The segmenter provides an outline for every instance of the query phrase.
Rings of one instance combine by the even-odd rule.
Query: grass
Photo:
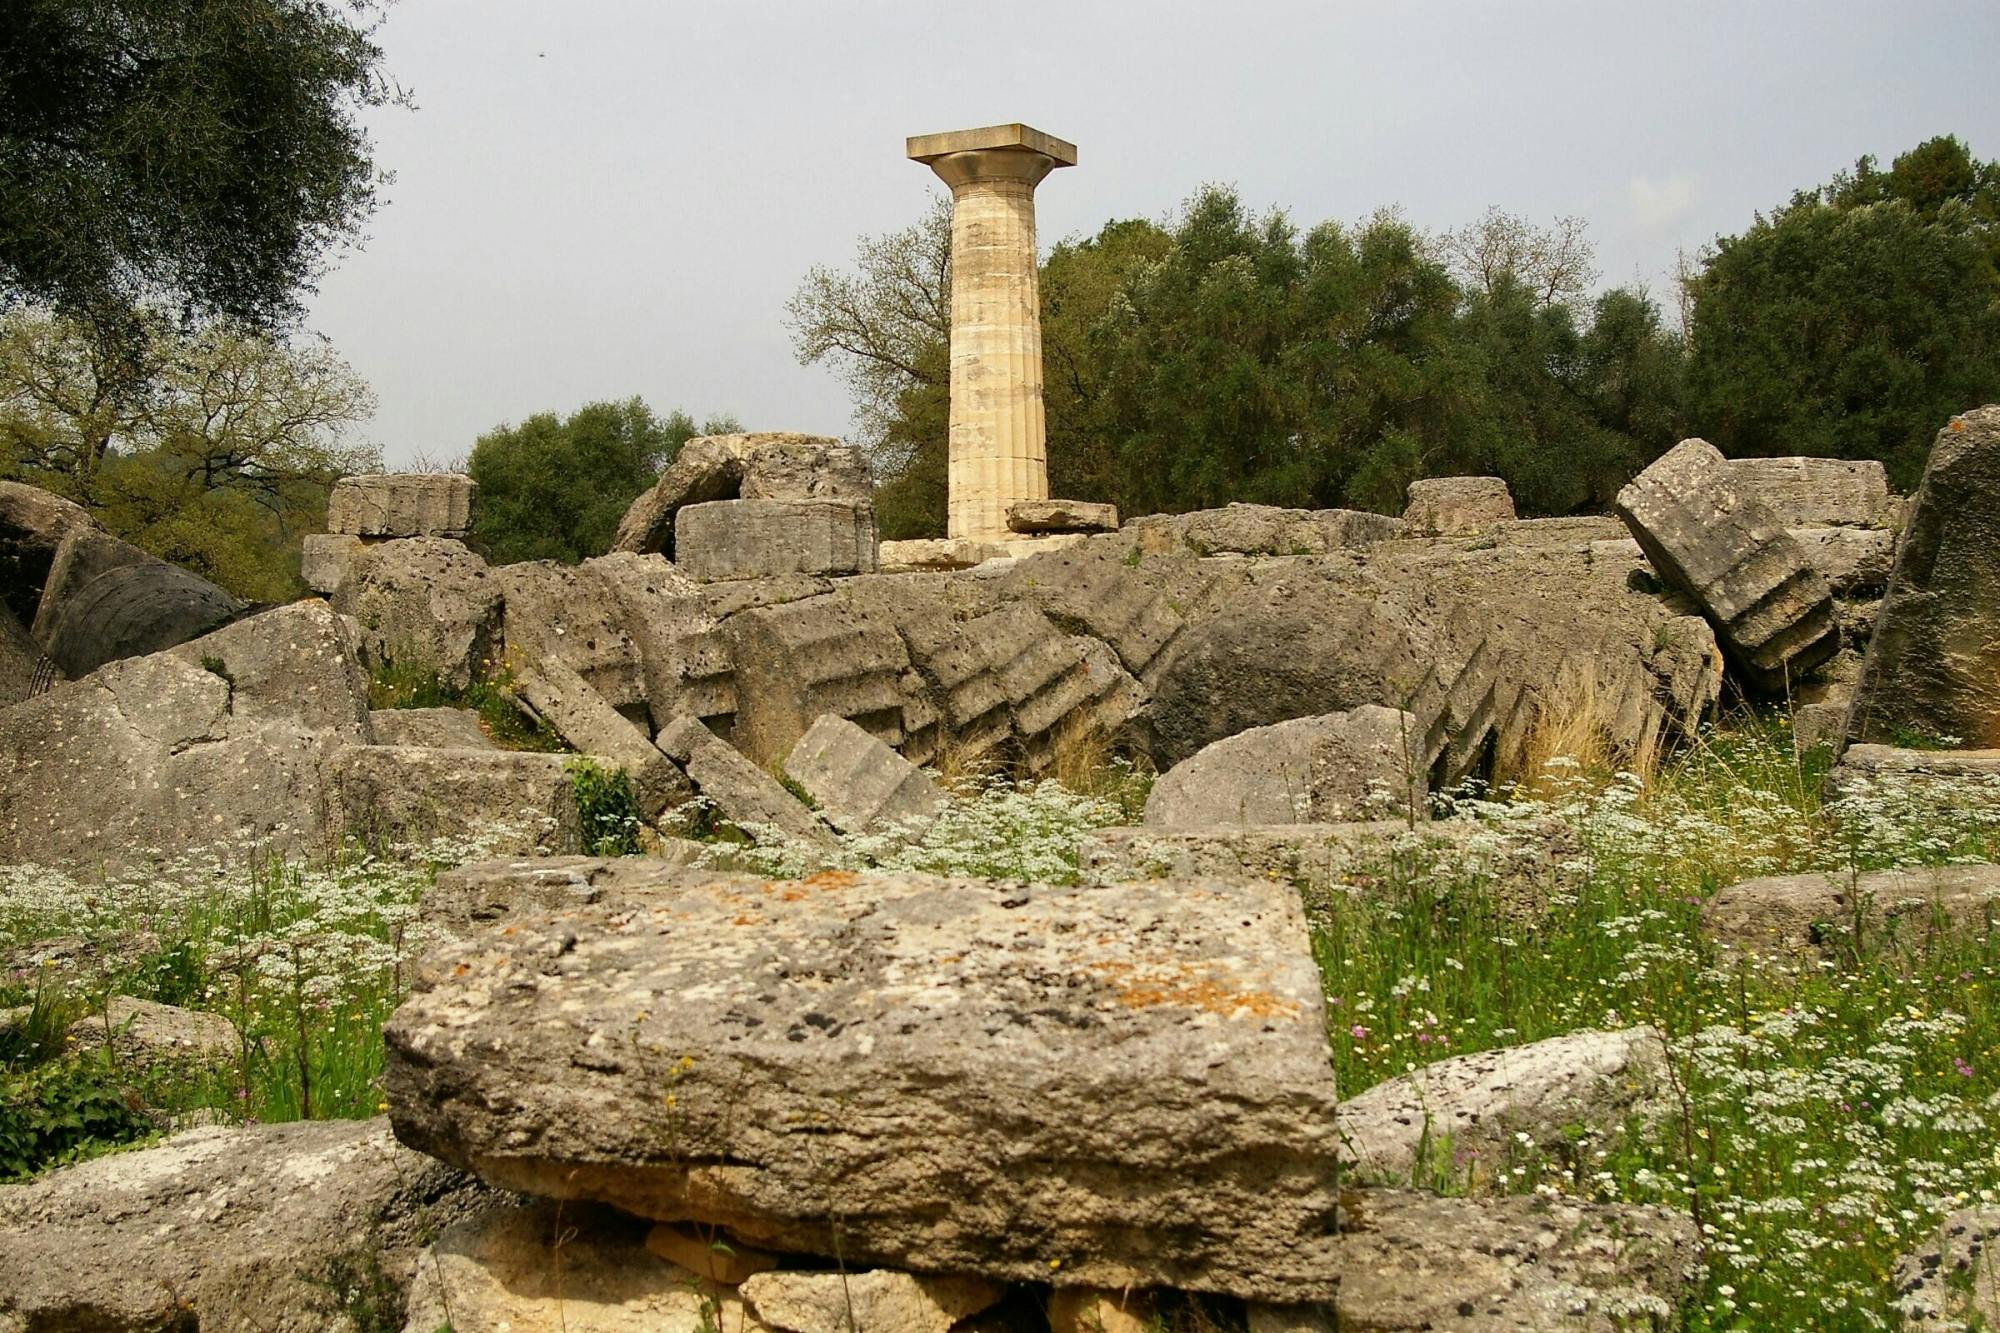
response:
[[[1579,847],[1545,917],[1527,924],[1504,913],[1493,883],[1444,859],[1398,858],[1348,875],[1350,892],[1310,891],[1313,942],[1326,984],[1335,1068],[1344,1097],[1451,1056],[1585,1030],[1651,1024],[1666,1036],[1672,1085],[1684,1093],[1684,1111],[1662,1123],[1569,1127],[1557,1143],[1512,1143],[1505,1162],[1479,1164],[1504,1190],[1687,1207],[1701,1228],[1702,1280],[1680,1326],[1690,1330],[1896,1328],[1893,1264],[1956,1206],[2000,1199],[2000,1161],[1991,1130],[2000,1117],[2000,931],[1919,929],[1893,949],[1851,946],[1797,967],[1726,960],[1699,932],[1701,905],[1718,887],[1755,875],[1812,871],[1841,875],[1880,868],[2000,859],[2000,786],[1968,782],[1943,790],[1885,786],[1828,809],[1816,797],[1825,754],[1798,755],[1784,724],[1748,717],[1664,765],[1651,781],[1606,779],[1557,763],[1541,798],[1473,809],[1501,837],[1537,838],[1534,820],[1561,819]],[[1470,1175],[1443,1143],[1419,1183],[1450,1188]]]
[[[1744,714],[1637,776],[1551,754],[1525,795],[1457,801],[1454,816],[1481,822],[1492,845],[1546,858],[1553,827],[1561,850],[1541,911],[1529,915],[1490,868],[1506,859],[1410,840],[1379,863],[1341,866],[1339,880],[1299,884],[1327,994],[1331,1058],[1344,1097],[1452,1056],[1591,1029],[1651,1024],[1665,1036],[1679,1109],[1663,1121],[1567,1126],[1556,1142],[1513,1142],[1473,1173],[1442,1143],[1418,1184],[1683,1207],[1701,1225],[1700,1272],[1677,1325],[1682,1330],[1895,1328],[1894,1264],[1957,1206],[2000,1199],[2000,1003],[2000,930],[1915,928],[1893,946],[1853,938],[1800,965],[1763,965],[1724,957],[1700,933],[1701,906],[1719,888],[1751,876],[1812,871],[1844,876],[1872,869],[2000,859],[2000,785],[1969,779],[1919,788],[1890,777],[1833,808],[1819,799],[1825,752],[1800,752],[1784,719]],[[58,1013],[52,971],[0,976],[0,1003],[43,1005],[30,1052],[0,1045],[0,1099],[77,1115],[93,1128],[44,1152],[40,1164],[73,1159],[151,1132],[151,1123],[122,1119],[103,1093],[182,1115],[201,1108],[243,1121],[375,1114],[383,1021],[405,992],[411,960],[428,944],[414,910],[436,867],[478,854],[467,846],[433,849],[414,863],[354,856],[327,868],[258,860],[166,867],[105,887],[22,867],[0,869],[0,950],[62,935],[87,962],[68,971]],[[942,818],[928,828],[841,839],[833,850],[727,848],[776,875],[839,865],[1077,883],[1076,841],[1089,827],[1137,820],[1149,777],[1127,767],[1063,768],[1071,784],[965,776]],[[69,1051],[48,1057],[63,1024],[121,992],[222,1012],[244,1033],[240,1055],[217,1068],[150,1075]]]

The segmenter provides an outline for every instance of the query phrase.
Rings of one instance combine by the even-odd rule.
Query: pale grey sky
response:
[[[462,455],[481,431],[535,412],[639,393],[658,409],[735,413],[749,428],[844,432],[849,404],[830,372],[795,364],[782,307],[810,265],[848,261],[858,235],[900,228],[921,213],[933,178],[901,155],[905,135],[1019,119],[1080,145],[1080,166],[1053,175],[1038,193],[1043,246],[1122,216],[1165,217],[1202,182],[1235,183],[1250,206],[1284,205],[1299,223],[1357,218],[1390,204],[1427,229],[1460,225],[1494,205],[1535,218],[1586,216],[1606,281],[1649,280],[1659,298],[1677,245],[1696,247],[1871,151],[1885,159],[1935,133],[1956,132],[1984,157],[2000,157],[2000,84],[1987,71],[2000,44],[2000,5],[1993,0],[1623,4],[1615,0],[1476,0],[1184,3],[1179,0],[1015,0],[1003,5],[837,0],[401,0],[381,34],[390,71],[414,92],[419,109],[372,116],[379,163],[397,175],[361,249],[342,256],[313,304],[313,322],[376,388],[381,410],[366,431],[395,462]]]

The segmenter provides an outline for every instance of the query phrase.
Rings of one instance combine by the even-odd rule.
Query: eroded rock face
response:
[[[1202,556],[1226,554],[1287,556],[1324,554],[1335,550],[1364,547],[1397,535],[1398,520],[1377,514],[1350,510],[1299,510],[1235,502],[1224,508],[1179,515],[1157,515],[1129,521],[1124,526],[1141,550],[1156,553],[1180,551]]]
[[[1954,418],[1939,434],[1914,501],[1868,651],[1850,729],[1852,740],[1893,744],[1909,734],[1956,737],[1967,748],[2000,747],[2000,405],[1990,405]]]
[[[178,851],[243,839],[301,847],[312,841],[321,800],[322,764],[336,747],[368,738],[366,685],[341,622],[324,602],[306,601],[259,614],[167,651],[117,662],[0,713],[0,861],[122,863],[152,847]]]
[[[665,870],[584,907],[515,916],[432,957],[418,990],[388,1026],[388,1092],[400,1138],[513,1189],[609,1202],[643,1217],[722,1224],[749,1244],[833,1255],[847,1262],[1103,1287],[1163,1285],[1289,1303],[1333,1296],[1335,1118],[1319,982],[1296,893],[1285,886],[1216,881],[1131,886],[1114,893],[891,875],[824,874],[798,883]]]
[[[884,1330],[888,1333],[948,1333],[955,1324],[993,1305],[1004,1294],[1002,1285],[970,1276],[921,1276],[886,1270],[870,1270],[851,1274],[836,1272],[773,1272],[754,1275],[742,1283],[741,1294],[760,1320],[785,1333],[850,1333],[857,1329]]]
[[[1727,461],[1729,477],[1734,486],[1766,507],[1788,528],[1823,526],[1879,527],[1888,524],[1895,515],[1895,504],[1889,492],[1885,468],[1879,461],[1805,457],[1737,458]]]
[[[446,685],[462,688],[490,672],[501,610],[501,585],[483,560],[460,542],[443,538],[421,537],[366,546],[353,553],[332,600],[336,610],[356,622],[361,632],[361,652],[373,668],[395,665],[417,675],[433,673]]]
[[[573,852],[582,845],[578,810],[568,766],[573,756],[479,748],[442,748],[379,744],[342,746],[326,760],[323,836],[330,843],[349,838],[378,853],[471,834],[491,842],[495,850]]]
[[[37,1329],[185,1330],[193,1327],[307,1333],[350,1329],[342,1293],[376,1268],[398,1290],[408,1285],[427,1229],[447,1224],[483,1192],[462,1175],[396,1144],[380,1119],[198,1129],[177,1135],[154,1147],[106,1156],[20,1184],[0,1186],[0,1325]]]
[[[1614,506],[1664,580],[1692,596],[1712,623],[1737,670],[1754,689],[1783,695],[1789,683],[1832,657],[1840,644],[1830,587],[1773,511],[1737,486],[1721,453],[1703,440],[1683,440],[1620,491]]]
[[[657,738],[658,747],[684,772],[698,795],[713,803],[722,816],[760,841],[789,840],[807,842],[827,841],[829,828],[775,779],[694,718],[682,716],[671,723]]]
[[[1657,1117],[1667,1110],[1666,1049],[1657,1031],[1643,1027],[1614,1032],[1586,1032],[1438,1061],[1342,1101],[1339,1117],[1351,1158],[1363,1179],[1418,1186],[1441,1176],[1497,1192],[1495,1177],[1504,1170],[1504,1157],[1525,1133],[1536,1153],[1562,1155],[1571,1151],[1578,1126],[1607,1135],[1619,1130],[1630,1116]]]
[[[1479,533],[1515,521],[1516,517],[1512,496],[1504,480],[1497,477],[1444,477],[1418,480],[1409,484],[1401,536],[1459,536]]]
[[[16,618],[12,610],[0,603],[0,709],[28,697],[44,655]]]
[[[468,709],[448,707],[374,710],[370,711],[370,728],[374,743],[389,746],[414,746],[440,748],[495,749],[493,742],[480,725],[478,714]]]
[[[1532,1197],[1488,1199],[1443,1198],[1409,1191],[1369,1190],[1348,1193],[1340,1238],[1338,1328],[1425,1331],[1429,1333],[1538,1333],[1557,1328],[1585,1333],[1619,1333],[1636,1328],[1668,1327],[1696,1264],[1696,1233],[1689,1216],[1663,1208],[1550,1201]]]
[[[769,1326],[753,1317],[737,1295],[646,1250],[647,1225],[601,1207],[574,1203],[563,1209],[547,1201],[495,1201],[447,1230],[422,1255],[411,1284],[405,1333],[436,1333],[440,1330],[508,1330],[512,1333],[768,1333]]]
[[[107,534],[94,525],[72,527],[55,552],[30,633],[68,678],[78,678],[108,663],[158,652],[213,631],[244,612],[246,604],[211,582]]]

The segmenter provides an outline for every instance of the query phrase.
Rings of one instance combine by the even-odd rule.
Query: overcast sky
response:
[[[1886,159],[1933,134],[1956,132],[1984,157],[2000,157],[2000,6],[1994,0],[1782,3],[1452,2],[1186,3],[1170,0],[970,3],[837,0],[400,0],[381,33],[389,68],[418,106],[371,116],[379,164],[396,174],[362,248],[341,256],[313,306],[314,322],[377,390],[381,410],[366,431],[395,463],[462,456],[480,432],[533,413],[638,393],[656,408],[735,414],[750,428],[843,432],[849,404],[831,372],[796,364],[782,305],[811,265],[846,263],[859,236],[904,227],[922,212],[934,178],[901,155],[905,135],[1018,120],[1079,144],[1080,165],[1051,176],[1037,195],[1043,247],[1121,216],[1167,217],[1202,182],[1233,182],[1252,207],[1284,206],[1302,225],[1397,205],[1422,228],[1458,226],[1494,205],[1538,219],[1586,216],[1607,283],[1646,279],[1661,298],[1676,246],[1697,247],[1869,152]]]

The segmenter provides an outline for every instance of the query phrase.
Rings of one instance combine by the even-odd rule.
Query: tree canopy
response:
[[[109,349],[85,322],[18,309],[0,319],[0,474],[50,489],[86,505],[115,533],[253,600],[279,600],[297,592],[298,536],[321,527],[330,486],[339,475],[380,466],[375,449],[348,440],[347,430],[373,413],[374,397],[324,340],[281,342],[251,330],[216,323],[188,331],[156,312],[140,312],[136,348]]]
[[[549,558],[571,564],[607,551],[628,506],[647,489],[690,437],[738,432],[743,428],[731,417],[714,417],[700,424],[679,409],[659,417],[637,396],[626,400],[591,403],[564,417],[544,412],[484,434],[474,445],[468,469],[481,488],[472,539],[496,564]]]
[[[370,36],[380,7],[374,0],[10,0],[0,31],[0,304],[35,302],[116,330],[134,308],[148,301],[263,328],[292,320],[328,249],[353,236],[375,206],[377,174],[358,112],[398,97],[381,72],[381,52]]]
[[[1738,236],[1723,238],[1694,280],[1689,373],[1691,414],[1710,441],[1730,454],[1801,454],[1884,461],[1895,483],[1907,490],[1921,474],[1930,442],[1945,419],[2000,395],[2000,164],[1978,161],[1956,137],[1933,139],[1898,157],[1886,172],[1867,157],[1823,188],[1804,191]]]

